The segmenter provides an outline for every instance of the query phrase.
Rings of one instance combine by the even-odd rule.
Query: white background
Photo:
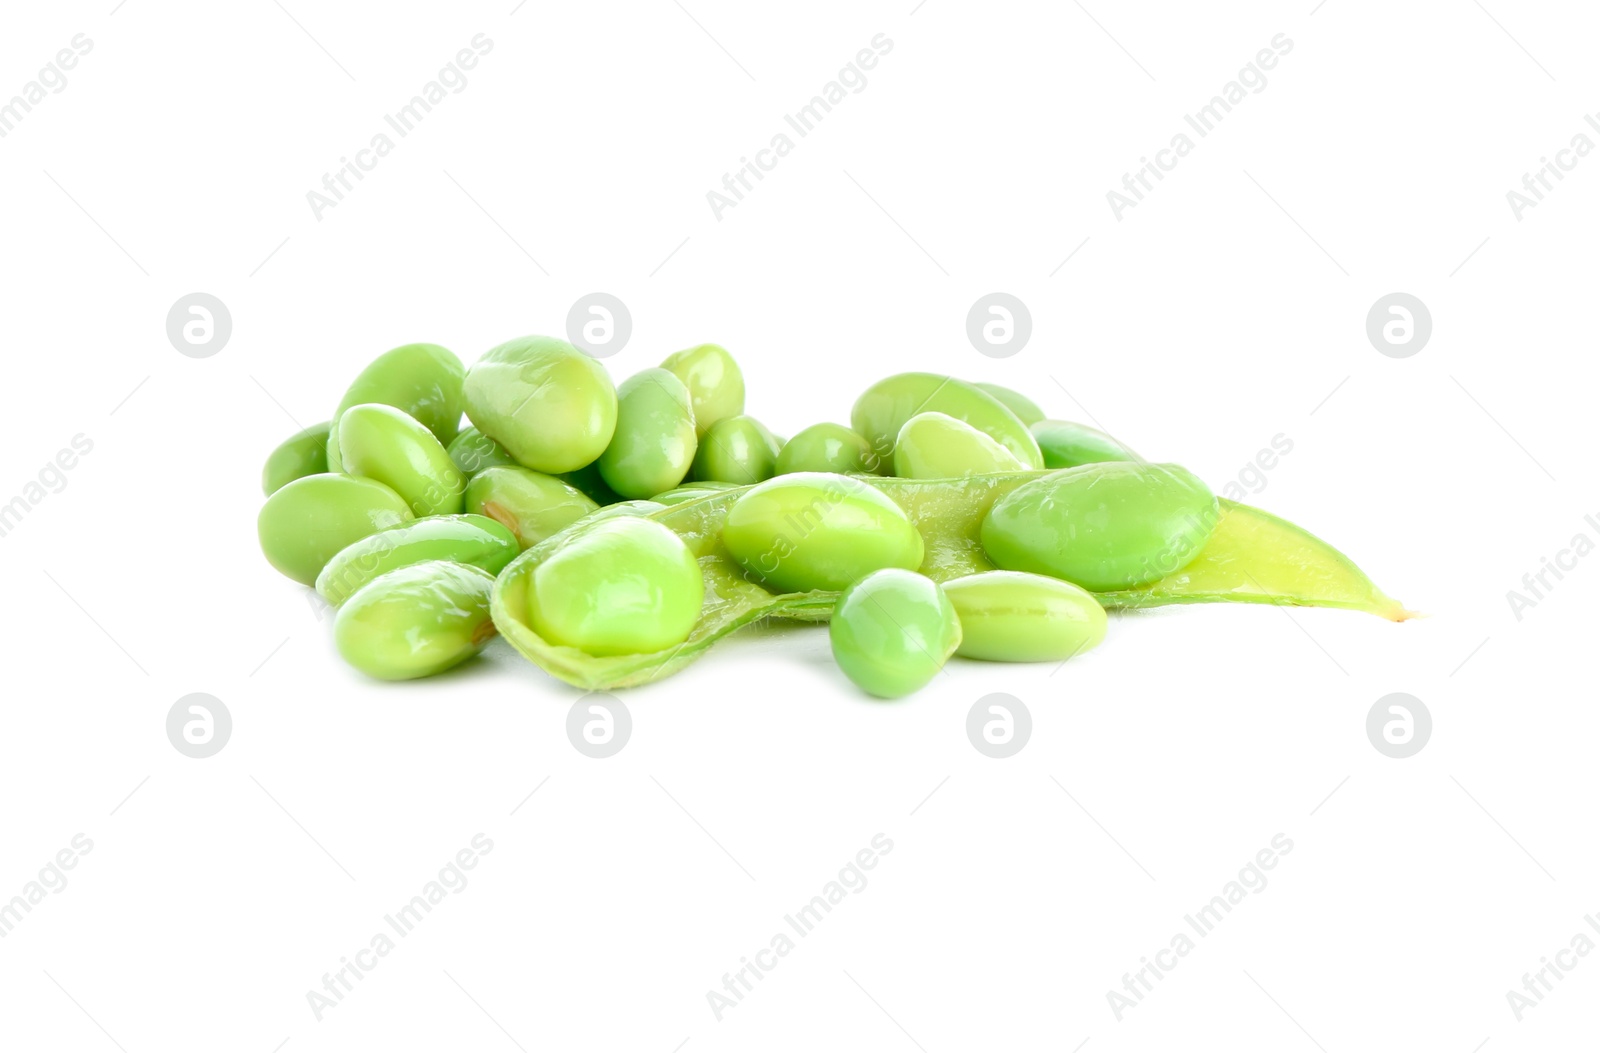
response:
[[[1518,1023],[1505,998],[1596,913],[1594,603],[1600,560],[1584,560],[1518,621],[1505,596],[1600,514],[1592,463],[1594,248],[1600,161],[1586,159],[1519,221],[1505,196],[1600,110],[1593,13],[1580,4],[1350,1],[1192,5],[725,2],[370,4],[106,0],[13,7],[0,34],[0,98],[18,89],[80,32],[94,49],[0,144],[8,421],[0,471],[6,502],[80,433],[94,448],[0,545],[7,599],[0,899],[15,895],[80,831],[95,847],[0,944],[4,1046],[80,1050],[990,1049],[1547,1050],[1594,1042],[1600,954],[1586,958]],[[725,343],[744,364],[751,411],[782,433],[834,419],[878,376],[918,368],[1016,385],[1060,417],[1096,421],[1150,457],[1182,461],[1220,489],[1280,433],[1294,444],[1252,500],[1327,537],[1426,619],[1398,626],[1358,613],[1197,606],[1115,618],[1103,648],[1061,669],[958,662],[913,699],[869,702],[834,669],[820,628],[747,632],[671,680],[626,694],[634,737],[612,760],[585,759],[563,732],[575,695],[497,641],[477,663],[435,681],[379,686],[341,665],[308,593],[272,572],[255,545],[260,461],[295,425],[323,420],[366,360],[404,341],[440,341],[469,361],[502,339],[562,329],[573,300],[601,289],[632,308],[632,342],[606,363],[617,379],[702,340]],[[470,879],[318,1023],[305,998],[480,831],[494,842]],[[1280,831],[1295,845],[1255,893],[1119,1023],[1105,998]],[[1294,49],[1142,204],[1115,220],[1105,195],[1281,32]],[[880,831],[895,845],[853,894],[718,1023],[705,998]],[[344,201],[315,220],[305,197],[480,32],[494,50]],[[894,50],[742,203],[715,219],[705,197],[880,32]],[[981,357],[964,335],[968,307],[998,289],[1031,306],[1033,339],[1011,359]],[[964,733],[974,700],[1000,690],[1026,701],[1034,735],[1012,760],[980,756]],[[174,700],[198,690],[226,702],[233,739],[208,761],[180,756],[163,730]],[[1366,740],[1367,710],[1396,690],[1424,700],[1435,732],[1415,758],[1389,760]],[[1414,358],[1382,357],[1364,334],[1368,308],[1397,290],[1426,301],[1434,335]],[[214,358],[182,357],[164,332],[173,301],[201,290],[228,304],[234,334]]]

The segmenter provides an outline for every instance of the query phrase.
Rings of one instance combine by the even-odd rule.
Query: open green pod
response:
[[[662,679],[694,661],[722,637],[765,616],[802,621],[827,621],[839,595],[836,591],[784,593],[764,586],[737,562],[722,541],[721,532],[731,508],[751,487],[734,487],[658,509],[642,508],[643,514],[675,532],[695,555],[705,587],[700,616],[686,640],[674,647],[651,653],[599,657],[546,641],[529,625],[532,573],[555,550],[562,536],[625,510],[609,507],[571,525],[566,531],[525,551],[500,574],[493,589],[492,614],[499,632],[522,654],[555,677],[586,690],[599,690],[638,685]],[[1399,622],[1412,614],[1384,594],[1345,556],[1305,531],[1258,509],[1223,500],[1213,533],[1196,557],[1181,569],[1140,588],[1095,594],[1107,609],[1213,602],[1270,603],[1363,610]],[[925,542],[920,572],[939,583],[996,568],[979,541],[984,518],[997,500],[1047,471],[1022,471],[947,479],[915,480],[862,475],[850,476],[883,493],[902,508]]]

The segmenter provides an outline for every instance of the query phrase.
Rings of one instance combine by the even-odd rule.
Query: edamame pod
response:
[[[923,539],[897,504],[856,477],[822,473],[798,473],[774,478],[745,492],[727,513],[721,539],[734,559],[749,573],[782,592],[837,590],[881,568],[917,569],[924,559]]]
[[[829,627],[831,649],[839,667],[859,688],[879,698],[899,698],[918,690],[932,680],[961,643],[964,631],[951,601],[933,581],[909,570],[889,569],[877,571],[850,585],[838,598]]]
[[[1025,466],[1010,451],[986,434],[966,423],[940,412],[927,412],[911,417],[898,433],[893,460],[895,475],[902,478],[933,479],[1022,470]]]
[[[384,680],[406,680],[433,675],[454,667],[479,652],[496,633],[489,606],[495,577],[480,568],[447,561],[429,561],[399,568],[379,576],[350,596],[335,617],[334,633],[337,650],[348,663],[367,675]]]
[[[716,422],[743,414],[745,402],[745,384],[739,367],[729,352],[717,344],[703,344],[668,355],[660,365],[678,376],[690,392],[697,432],[703,436]]]
[[[647,369],[622,382],[617,391],[618,406],[616,428],[611,441],[597,462],[599,472],[610,488],[623,498],[642,499],[678,486],[686,476],[697,451],[697,434],[689,390],[677,376],[664,368]]]
[[[819,423],[803,429],[782,446],[775,463],[775,475],[782,475],[800,472],[823,472],[843,474],[879,472],[880,463],[870,444],[851,429],[835,423]]]
[[[715,482],[698,482],[684,485],[652,496],[650,500],[664,506],[700,499],[730,489],[737,488],[735,484]]]
[[[418,519],[362,538],[339,552],[325,566],[316,580],[316,591],[335,608],[369,582],[390,571],[421,562],[443,560],[478,567],[494,576],[519,554],[520,548],[514,535],[500,523],[480,515],[441,515]]]
[[[442,445],[448,445],[457,434],[463,410],[463,390],[464,366],[454,354],[442,346],[426,343],[416,343],[397,347],[379,356],[358,375],[341,399],[332,422],[327,452],[330,470],[343,471],[337,434],[339,417],[351,406],[374,403],[392,406],[417,420],[432,432]]]
[[[596,503],[574,487],[556,478],[520,467],[498,466],[484,470],[470,480],[466,488],[464,503],[466,512],[488,517],[506,527],[516,538],[521,548],[526,549],[544,540],[598,509]]]
[[[1084,464],[1114,461],[1143,461],[1140,456],[1111,436],[1096,429],[1074,422],[1054,420],[1041,420],[1031,425],[1031,430],[1039,444],[1046,468],[1055,469],[1075,467]]]
[[[328,473],[327,442],[331,422],[324,422],[298,432],[275,448],[265,462],[262,474],[263,493],[269,496],[288,483],[305,476]]]
[[[545,336],[527,336],[503,343],[488,352],[467,371],[464,387],[467,416],[482,433],[501,443],[521,465],[548,474],[573,471],[596,461],[611,440],[616,425],[617,401],[614,387],[602,364],[565,341]]]
[[[381,404],[359,404],[348,409],[340,416],[338,436],[344,470],[350,474],[374,479],[390,487],[406,499],[414,514],[421,516],[461,513],[465,480],[445,449],[426,427],[400,410]]]
[[[694,556],[674,532],[651,520],[635,516],[617,516],[597,522],[558,541],[533,574],[529,592],[528,622],[546,642],[576,649],[593,656],[631,655],[662,651],[685,642],[698,619],[703,598],[703,581]]]
[[[837,592],[792,592],[759,579],[736,560],[725,541],[724,530],[733,507],[756,488],[742,487],[643,512],[648,519],[666,526],[681,538],[698,560],[705,587],[701,613],[687,640],[663,653],[599,657],[549,643],[529,626],[528,608],[532,576],[554,548],[606,518],[650,508],[647,501],[604,507],[552,539],[525,551],[497,577],[493,603],[496,623],[509,642],[538,666],[566,682],[591,691],[645,684],[669,676],[703,656],[721,639],[745,625],[767,618],[826,622],[837,603]],[[1400,622],[1414,615],[1382,591],[1346,557],[1305,530],[1257,509],[1220,499],[1221,518],[1199,554],[1180,569],[1148,585],[1094,594],[1106,609],[1218,602],[1330,607],[1362,611]],[[924,541],[925,554],[919,570],[937,583],[996,570],[979,543],[983,521],[999,500],[1050,473],[1031,471],[954,479],[922,480],[853,476],[846,481],[876,490],[899,506]],[[770,486],[797,478],[785,475]]]
[[[892,461],[897,435],[906,422],[917,414],[933,411],[944,413],[969,424],[988,435],[1013,453],[1026,468],[1041,468],[1043,463],[1037,443],[1025,425],[1004,405],[977,387],[952,377],[928,373],[903,373],[886,378],[870,387],[856,401],[851,414],[851,425],[884,461]]]
[[[941,586],[960,618],[963,636],[956,654],[973,659],[1009,662],[1063,661],[1091,649],[1103,641],[1107,626],[1106,612],[1092,594],[1069,582],[1041,575],[1010,571],[990,571],[947,581]]]
[[[690,476],[697,481],[729,482],[738,485],[750,485],[771,478],[774,474],[781,444],[767,428],[751,416],[736,416],[716,422],[702,437],[693,461]]]
[[[503,446],[483,434],[475,427],[468,427],[460,432],[447,448],[447,452],[461,474],[468,478],[490,467],[503,466],[516,466],[517,462]]]
[[[270,563],[283,574],[303,584],[312,586],[328,561],[347,546],[368,535],[412,520],[414,516],[407,502],[391,488],[371,479],[331,473],[307,476],[284,485],[267,499],[258,516],[258,535],[262,551]]]
[[[972,382],[974,386],[988,394],[1004,405],[1025,425],[1030,426],[1045,419],[1045,414],[1041,408],[1030,399],[1015,390],[988,382]]]
[[[1180,466],[1121,462],[1104,462],[1052,472],[1019,487],[996,502],[982,524],[981,543],[990,560],[1003,569],[1040,573],[1067,580],[1093,591],[1128,589],[1153,582],[1184,567],[1199,553],[1221,516],[1216,498],[1204,483]]]

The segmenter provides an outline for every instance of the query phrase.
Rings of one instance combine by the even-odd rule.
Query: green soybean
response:
[[[782,475],[800,472],[824,472],[844,474],[879,472],[881,466],[878,458],[867,441],[849,428],[835,423],[818,423],[805,428],[783,444],[775,464],[775,474]]]
[[[1011,451],[1026,468],[1039,468],[1044,465],[1037,443],[1025,425],[999,401],[973,385],[946,375],[926,373],[901,373],[877,382],[858,398],[851,411],[851,425],[884,461],[892,461],[897,435],[910,418],[924,412],[941,412],[972,425]]]
[[[480,568],[447,561],[429,561],[398,568],[378,577],[353,594],[338,611],[333,628],[337,650],[348,663],[369,676],[384,680],[406,680],[433,675],[454,667],[479,652],[496,633],[489,606],[495,577]]]
[[[1113,461],[1143,461],[1141,457],[1116,439],[1094,428],[1073,422],[1056,420],[1040,420],[1030,427],[1039,444],[1046,468],[1056,469],[1074,467],[1085,464]]]
[[[1041,575],[1011,571],[992,571],[947,581],[941,586],[959,616],[963,635],[957,654],[966,658],[1008,662],[1063,661],[1093,648],[1103,640],[1108,625],[1105,610],[1092,594],[1067,581]]]
[[[909,418],[898,434],[893,458],[894,474],[902,478],[933,479],[1022,470],[1025,466],[1005,446],[968,424],[940,412],[925,412]]]
[[[460,432],[447,448],[447,452],[462,475],[468,478],[490,467],[501,466],[516,466],[517,462],[503,446],[483,434],[475,427],[467,427]]]
[[[374,480],[332,473],[307,476],[284,485],[269,497],[258,515],[258,537],[263,552],[270,564],[286,576],[305,585],[313,585],[329,560],[349,545],[366,536],[410,521],[415,517],[406,501],[392,489]]]
[[[1015,390],[992,383],[982,382],[972,382],[974,386],[993,397],[1008,409],[1025,425],[1030,426],[1045,419],[1046,415],[1042,409],[1030,399]]]
[[[954,607],[939,586],[924,576],[905,570],[888,569],[875,572],[846,588],[839,597],[830,621],[830,641],[835,660],[847,677],[865,692],[881,698],[898,698],[916,691],[931,681],[962,642],[963,629]]]
[[[327,442],[331,422],[324,422],[296,433],[273,450],[262,467],[262,491],[269,496],[288,483],[302,477],[328,472]]]
[[[596,510],[598,504],[574,487],[556,478],[519,467],[499,466],[486,469],[471,479],[466,486],[464,508],[469,513],[485,516],[508,528],[523,549],[529,548]]]
[[[884,568],[917,569],[924,557],[924,541],[899,505],[856,477],[822,473],[798,473],[774,478],[745,492],[727,513],[721,537],[730,555],[750,574],[782,592],[838,590],[869,573]]]
[[[492,349],[468,370],[464,386],[467,416],[482,433],[501,443],[521,465],[549,474],[573,471],[595,462],[612,439],[617,417],[616,391],[602,364],[566,342],[552,337],[530,336],[506,342]]]
[[[1061,578],[1096,592],[1128,589],[1152,582],[1181,569],[1201,551],[1221,515],[1215,497],[1202,481],[1180,466],[1121,462],[1103,462],[1052,472],[1025,484],[998,500],[983,521],[980,540],[989,558],[1002,569],[1026,571]]]
[[[660,365],[675,374],[689,390],[698,434],[704,435],[716,422],[743,414],[745,402],[745,385],[741,370],[729,352],[717,344],[703,344],[668,355]]]
[[[618,408],[615,433],[597,463],[601,476],[613,491],[624,498],[642,499],[678,486],[687,474],[697,451],[697,433],[689,390],[677,376],[664,368],[644,370],[622,382],[617,391]]]
[[[550,555],[533,572],[528,613],[530,625],[548,642],[598,656],[651,653],[677,646],[687,639],[699,616],[704,589],[698,562],[683,541],[668,528],[647,519],[634,516],[619,516],[594,523],[556,542]]]
[[[598,505],[604,506],[625,500],[608,486],[601,474],[597,462],[570,472],[557,473],[555,477],[582,492]]]
[[[421,516],[461,512],[465,479],[437,438],[422,424],[396,408],[380,404],[362,404],[347,409],[340,417],[339,440],[344,470],[350,474],[374,479],[390,487],[406,499],[414,514]]]
[[[515,536],[502,524],[481,515],[444,515],[421,518],[365,537],[344,548],[329,561],[316,579],[316,591],[335,608],[372,580],[392,570],[422,562],[442,560],[478,567],[494,576],[521,551]]]
[[[354,380],[340,401],[332,423],[327,450],[328,461],[331,471],[342,471],[340,448],[337,435],[339,416],[354,405],[375,403],[392,406],[419,421],[432,432],[441,444],[448,445],[457,434],[463,410],[463,365],[452,352],[437,344],[417,343],[397,347],[376,358]]]
[[[774,475],[782,443],[760,422],[749,416],[736,416],[719,421],[708,430],[701,439],[692,464],[690,475],[695,481],[714,481],[748,485],[764,481]]]

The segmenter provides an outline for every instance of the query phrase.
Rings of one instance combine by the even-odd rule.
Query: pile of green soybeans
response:
[[[745,383],[735,359],[718,344],[696,345],[615,385],[602,363],[559,338],[528,336],[496,346],[469,368],[437,344],[407,344],[378,357],[352,382],[329,421],[290,437],[266,459],[258,536],[268,562],[333,605],[335,646],[349,665],[379,680],[406,680],[444,672],[478,653],[497,632],[548,673],[588,690],[628,686],[666,677],[738,627],[767,616],[828,622],[832,651],[843,674],[873,697],[900,698],[927,684],[952,655],[988,661],[1061,662],[1097,646],[1107,631],[1107,608],[1237,600],[1357,608],[1400,620],[1406,613],[1337,552],[1282,519],[1224,500],[1181,466],[1148,463],[1102,431],[1046,415],[1019,392],[931,373],[899,373],[870,386],[854,403],[849,424],[816,423],[784,441],[744,411]]]

